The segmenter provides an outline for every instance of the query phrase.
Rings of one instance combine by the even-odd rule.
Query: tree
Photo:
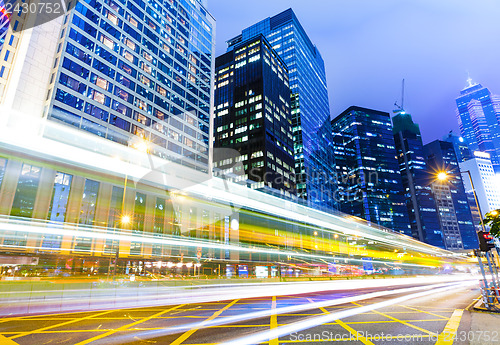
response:
[[[490,212],[485,215],[486,218],[483,221],[484,225],[489,225],[490,227],[490,234],[495,237],[500,237],[500,209],[496,210],[494,210]]]

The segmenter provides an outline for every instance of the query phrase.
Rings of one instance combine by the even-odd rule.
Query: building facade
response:
[[[456,111],[462,137],[467,141],[471,152],[478,151],[486,152],[490,155],[493,166],[496,172],[500,172],[500,97],[491,94],[488,88],[484,87],[480,84],[474,83],[469,78],[467,87],[460,92],[460,96],[456,99],[457,109]]]
[[[427,243],[440,247],[444,247],[442,232],[431,187],[431,181],[424,156],[421,134],[418,124],[414,123],[410,114],[402,111],[392,118],[394,138],[400,172],[403,184],[405,201],[408,212],[413,237]]]
[[[336,189],[335,164],[331,142],[330,114],[324,62],[318,49],[311,41],[292,10],[289,9],[281,13],[261,21],[243,30],[241,34],[228,41],[228,50],[234,50],[239,43],[247,40],[259,34],[263,34],[287,66],[289,73],[289,80],[291,92],[292,124],[294,140],[295,171],[298,197],[306,200],[311,207],[330,210],[335,208],[334,193]]]
[[[338,171],[341,196],[341,211],[364,219],[371,222],[411,236],[412,232],[403,195],[401,176],[399,170],[390,117],[388,113],[359,107],[352,106],[332,120],[333,135],[335,139],[336,147],[342,147],[344,157],[340,158],[342,169]]]
[[[214,155],[214,167],[216,171],[228,173],[234,163],[233,159],[238,159],[243,166],[244,174],[240,179],[254,181],[250,186],[255,189],[271,189],[286,197],[296,196],[294,167],[292,125],[288,71],[285,64],[261,34],[247,41],[237,44],[234,49],[216,58],[216,71],[214,135],[214,148],[231,148],[237,150],[240,156],[232,158],[221,155],[219,159]],[[232,169],[242,169],[240,164]],[[237,171],[232,171],[236,176],[241,176]]]
[[[69,125],[124,145],[133,146],[142,141],[147,142],[150,152],[160,157],[171,159],[198,170],[208,171],[209,133],[214,61],[214,39],[215,21],[199,1],[171,0],[161,2],[136,0],[106,1],[87,0],[79,2],[63,16],[35,28],[31,36],[11,30],[7,33],[6,42],[13,36],[16,47],[5,45],[2,54],[8,54],[9,71],[12,76],[4,95],[4,102],[6,107]],[[38,72],[32,73],[34,65]]]
[[[434,177],[431,186],[437,209],[445,246],[449,250],[468,250],[477,248],[478,242],[467,195],[465,191],[463,182],[454,148],[452,143],[437,140],[424,145],[424,153],[427,163],[429,171]],[[440,180],[437,177],[440,172],[446,173],[446,180]]]
[[[459,163],[467,160],[473,158],[473,156],[470,150],[467,142],[463,137],[455,135],[451,130],[447,135],[442,138],[443,141],[446,141],[452,143]]]
[[[474,154],[474,158],[459,163],[459,167],[461,172],[466,174],[470,174],[470,179],[467,177],[464,178],[464,185],[465,189],[468,194],[473,194],[473,190],[475,190],[482,216],[489,212],[500,208],[500,190],[490,158],[488,153],[475,151]],[[473,187],[470,180],[472,178]]]

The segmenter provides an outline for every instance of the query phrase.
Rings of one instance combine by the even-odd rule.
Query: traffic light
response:
[[[479,243],[479,247],[481,251],[486,252],[490,251],[491,249],[495,247],[494,243],[493,242],[493,238],[490,234],[489,232],[480,231],[476,234],[478,234]]]

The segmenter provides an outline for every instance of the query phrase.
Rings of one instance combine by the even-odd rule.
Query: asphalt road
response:
[[[500,343],[500,328],[471,331],[471,317],[466,308],[480,293],[474,284],[467,287],[437,288],[425,290],[407,286],[393,287],[386,289],[375,288],[352,291],[334,291],[283,296],[276,290],[276,296],[259,298],[228,300],[210,303],[183,304],[170,306],[145,308],[4,318],[0,319],[0,344],[21,344],[25,345],[62,344],[212,344],[225,343],[239,345],[263,342],[271,345],[286,344],[490,344]],[[457,339],[452,339],[452,333],[457,333]]]

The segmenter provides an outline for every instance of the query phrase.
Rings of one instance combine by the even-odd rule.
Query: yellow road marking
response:
[[[204,321],[201,322],[199,326],[192,329],[186,332],[179,337],[170,344],[173,345],[178,345],[180,344],[187,339],[198,330],[203,327],[204,324],[214,319],[218,316],[223,312],[228,309],[235,304],[238,300],[239,299],[236,299],[231,302],[221,309],[217,311],[211,316]]]
[[[464,309],[456,309],[453,313],[451,317],[445,327],[443,331],[439,336],[437,342],[435,343],[436,345],[453,344],[454,338],[458,329],[463,313]]]
[[[335,321],[338,322],[336,323],[345,329],[350,332],[354,339],[362,342],[363,344],[368,345],[374,345],[374,343],[373,343],[365,337],[363,336],[351,327],[349,326],[341,320],[339,319]]]
[[[14,339],[25,336],[30,334],[34,334],[40,332],[48,330],[74,323],[84,320],[90,319],[94,316],[104,315],[104,314],[113,312],[113,310],[109,311],[107,311],[96,314],[87,315],[87,316],[80,318],[78,318],[68,321],[45,327],[37,329],[32,331],[26,332],[21,332],[21,333],[10,338],[10,339]]]
[[[354,336],[354,339],[361,341],[363,344],[368,345],[375,345],[365,337],[360,334],[355,330],[340,319],[336,319],[338,320],[335,320],[335,323],[339,325],[349,332],[350,332],[350,334]],[[320,310],[325,314],[330,314],[330,312],[323,307],[319,307]],[[309,302],[313,303],[314,302],[312,299],[308,298]]]
[[[376,323],[380,324],[389,323],[400,323],[401,321],[406,322],[432,322],[441,321],[445,321],[447,320],[439,319],[427,319],[423,320],[397,320],[373,321],[353,321],[345,322],[345,323],[350,325],[361,324],[372,324]],[[336,323],[337,322],[334,322],[330,323],[326,323],[323,325],[335,325]]]
[[[373,310],[374,313],[384,316],[392,320],[397,321],[402,324],[420,331],[430,335],[437,335],[436,333],[432,332],[417,326],[411,324],[405,321],[401,320],[398,319],[387,314],[380,312],[376,310]],[[360,306],[362,306],[355,302],[354,302],[350,302],[356,305]]]
[[[271,309],[273,312],[273,314],[271,314],[270,321],[270,328],[271,330],[276,328],[278,327],[276,309],[276,296],[273,296],[272,299]],[[274,338],[269,340],[269,345],[279,345],[278,338]]]
[[[423,313],[424,313],[435,316],[442,318],[446,320],[450,319],[449,318],[441,315],[426,311],[422,310],[412,307],[402,305],[400,306],[411,310],[417,311]]]
[[[7,338],[0,334],[0,344],[3,345],[19,345],[19,344],[8,338]]]
[[[106,337],[115,333],[121,331],[125,330],[131,327],[144,322],[152,319],[162,314],[176,309],[185,306],[187,304],[181,305],[180,305],[164,310],[152,315],[142,319],[126,325],[120,327],[114,330],[99,335],[78,343],[74,345],[84,345],[92,342],[99,339]]]

